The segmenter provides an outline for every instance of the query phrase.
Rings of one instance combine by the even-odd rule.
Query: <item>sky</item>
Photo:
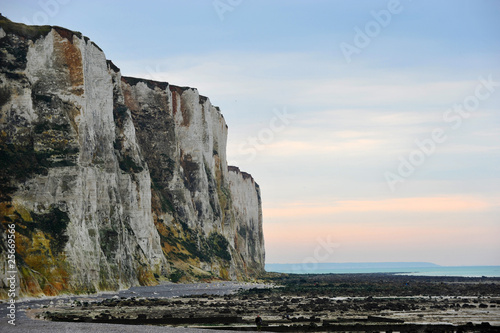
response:
[[[228,0],[150,1],[2,0],[0,12],[12,20],[25,23],[58,25],[81,32],[99,45],[124,75],[164,81],[177,85],[194,87],[220,108],[229,127],[228,162],[253,175],[262,191],[266,262],[312,265],[319,262],[352,262],[425,261],[443,265],[500,265],[500,2],[493,0],[463,1],[360,0]]]

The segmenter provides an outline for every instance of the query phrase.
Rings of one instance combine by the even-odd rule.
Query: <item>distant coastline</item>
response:
[[[428,262],[379,262],[377,263],[309,263],[305,264],[297,263],[293,264],[287,263],[266,264],[266,271],[271,272],[298,274],[336,274],[357,273],[361,274],[376,273],[391,273],[403,275],[422,276],[449,276],[472,277],[500,277],[500,266],[442,266]]]

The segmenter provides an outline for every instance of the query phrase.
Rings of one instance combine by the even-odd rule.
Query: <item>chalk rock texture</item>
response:
[[[55,295],[62,292],[81,293],[121,289],[136,285],[152,285],[161,280],[190,281],[209,279],[250,280],[264,271],[264,249],[260,189],[250,175],[226,164],[227,126],[220,110],[194,88],[179,87],[166,83],[122,76],[119,69],[107,59],[100,48],[82,34],[58,27],[21,25],[0,16],[0,215],[1,223],[0,272],[3,286],[7,285],[9,266],[9,227],[15,226],[15,264],[20,295]]]

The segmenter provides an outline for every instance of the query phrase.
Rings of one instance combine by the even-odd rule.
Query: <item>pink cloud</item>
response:
[[[499,205],[497,200],[496,202],[490,199],[484,199],[460,196],[454,197],[423,197],[401,198],[378,200],[346,200],[334,201],[330,204],[326,203],[312,203],[302,202],[288,203],[264,209],[264,214],[265,218],[308,216],[306,217],[330,215],[343,212],[450,212],[479,211],[486,210]]]
[[[338,244],[328,258],[319,261],[324,262],[363,261],[430,261],[442,264],[465,264],[461,261],[472,250],[483,254],[484,263],[494,262],[499,247],[497,239],[500,232],[500,227],[482,226],[474,224],[452,228],[448,226],[435,224],[423,226],[385,223],[372,225],[371,223],[345,223],[341,222],[317,225],[310,222],[299,223],[280,222],[265,224],[266,250],[267,262],[301,262],[306,258],[314,256],[314,251],[319,245],[328,241]],[[471,265],[480,263],[470,260],[466,263]]]

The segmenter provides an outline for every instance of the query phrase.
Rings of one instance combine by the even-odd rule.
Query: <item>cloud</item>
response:
[[[499,141],[500,139],[500,127],[494,127],[492,128],[486,129],[482,129],[479,131],[475,131],[472,133],[474,136],[481,137],[485,137],[490,139],[494,139],[495,141]]]
[[[483,199],[471,197],[456,196],[454,197],[424,197],[402,198],[396,198],[376,200],[337,200],[330,203],[292,202],[265,208],[264,212],[265,218],[301,217],[313,217],[333,215],[338,213],[351,212],[458,212],[483,211],[500,205],[499,201],[494,201],[490,199]]]
[[[275,262],[303,263],[312,262],[351,262],[404,261],[426,261],[450,265],[483,265],[499,264],[497,254],[500,249],[497,239],[500,230],[500,226],[469,224],[454,227],[437,223],[424,226],[413,224],[379,224],[375,225],[363,224],[338,223],[318,226],[313,223],[290,223],[265,224],[266,250],[266,261],[270,263]],[[334,245],[327,257],[321,245],[326,243]],[[314,257],[320,249],[321,258]]]
[[[340,156],[345,156],[362,155],[366,156],[368,151],[375,151],[381,149],[386,141],[379,139],[349,139],[351,140],[339,141],[325,141],[321,140],[316,142],[282,141],[268,145],[268,149],[264,153],[275,157],[280,156],[308,156],[312,155],[320,158],[327,159],[328,156],[333,157],[333,155]]]
[[[406,260],[424,260],[428,258],[439,258],[445,263],[460,259],[446,260],[459,253],[465,258],[467,251],[453,241],[443,242],[449,236],[466,243],[468,235],[478,249],[496,249],[491,235],[499,232],[494,223],[499,211],[498,180],[491,177],[499,146],[497,101],[494,97],[487,101],[455,131],[443,119],[444,112],[474,93],[478,76],[490,74],[469,69],[459,71],[443,68],[393,67],[389,64],[381,68],[375,68],[372,62],[357,62],[354,67],[314,53],[217,52],[186,56],[173,57],[119,65],[126,74],[195,87],[221,109],[229,127],[228,160],[253,175],[261,187],[267,252],[269,261],[297,261],[313,251],[318,237],[331,234],[342,245],[329,261]],[[397,194],[405,197],[387,198],[388,188],[383,176],[384,172],[397,170],[400,157],[406,157],[418,147],[414,141],[427,139],[437,126],[447,130],[448,140],[437,148],[435,153],[408,178]],[[259,142],[252,159],[241,149],[268,128],[277,106],[283,106],[296,117],[282,131],[274,133],[272,139]],[[475,161],[469,169],[463,169],[464,161]],[[367,243],[375,249],[373,255],[367,251]],[[490,254],[484,262],[494,262]],[[445,243],[450,253],[442,251]]]
[[[335,79],[329,78],[305,85],[302,94],[296,95],[295,102],[302,103],[307,100],[315,104],[348,106],[391,107],[398,106],[403,108],[427,105],[447,105],[463,98],[473,90],[474,81],[438,81],[420,82],[410,73],[397,77],[380,73],[380,76],[351,79],[347,78]]]
[[[500,153],[500,146],[496,145],[492,146],[488,146],[483,143],[476,144],[470,143],[468,144],[457,144],[441,149],[441,153],[458,154],[463,155],[467,154],[488,153]]]
[[[461,100],[473,92],[477,77],[450,81],[443,80],[437,72],[433,77],[422,78],[419,68],[393,71],[386,67],[383,71],[367,67],[354,72],[342,62],[316,53],[263,53],[219,52],[204,54],[164,58],[122,63],[123,72],[132,75],[170,82],[177,85],[189,85],[198,88],[201,93],[220,100],[213,100],[214,104],[218,105],[234,98],[241,98],[245,96],[258,96],[259,100],[271,103],[306,106],[310,108],[341,107],[394,107],[398,105],[402,107],[428,105],[447,105]]]

